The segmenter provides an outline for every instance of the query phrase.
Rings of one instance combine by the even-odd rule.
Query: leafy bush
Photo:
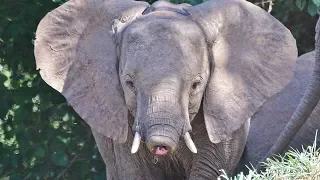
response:
[[[0,178],[9,177],[13,180],[18,179],[91,179],[105,179],[105,167],[101,158],[95,145],[94,140],[88,127],[76,114],[61,95],[48,86],[41,78],[36,70],[33,52],[33,45],[34,33],[39,22],[45,14],[59,5],[60,1],[36,0],[32,1],[28,0],[10,1],[12,0],[0,0],[0,111],[0,153]]]
[[[297,41],[298,51],[299,49],[299,55],[303,54],[310,51],[314,50],[314,46],[315,26],[318,19],[316,14],[308,12],[309,6],[314,8],[313,0],[309,0],[305,3],[309,5],[298,8],[296,5],[298,1],[306,1],[304,0],[277,0],[273,3],[275,4],[273,9],[272,14],[284,24],[290,30]],[[317,14],[319,8],[317,6]]]

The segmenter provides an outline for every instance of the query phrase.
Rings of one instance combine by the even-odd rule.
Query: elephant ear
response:
[[[112,27],[114,21],[128,22],[133,20],[137,15],[141,14],[148,7],[148,3],[142,2],[136,2],[132,0],[71,0],[49,13],[41,20],[36,33],[35,50],[36,63],[41,75],[45,82],[64,95],[68,102],[80,116],[83,119],[94,129],[100,133],[119,142],[125,142],[127,137],[128,127],[128,115],[119,81],[118,72],[118,65],[116,45],[113,36],[114,31]]]
[[[284,27],[281,23],[269,14],[260,8],[244,0],[211,0],[199,5],[186,9],[192,18],[201,26],[207,37],[208,43],[212,51],[212,66],[210,78],[207,87],[204,98],[203,107],[206,126],[210,140],[215,143],[230,139],[233,132],[240,128],[247,119],[251,117],[266,100],[267,98],[280,91],[283,87],[287,85],[293,74],[294,65],[297,57],[297,50],[295,40],[288,29]]]

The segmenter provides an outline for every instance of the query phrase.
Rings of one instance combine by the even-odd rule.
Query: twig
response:
[[[275,0],[261,0],[263,1],[254,3],[255,5],[262,6],[263,9],[265,9],[265,4],[269,4],[267,12],[270,13],[272,10],[274,4],[273,1]]]
[[[64,175],[64,174],[71,166],[76,160],[78,157],[78,155],[76,155],[71,161],[67,167],[61,172],[60,171],[59,175],[54,179],[57,180],[62,176],[65,180]],[[90,131],[87,136],[87,140],[85,141],[83,145],[80,149],[79,151],[81,151],[84,147],[85,145],[89,140],[92,135],[92,134]]]
[[[270,3],[275,0],[263,0],[259,2],[255,2],[254,4],[259,5],[268,4],[266,3]]]
[[[78,157],[78,155],[76,155],[71,161],[67,167],[61,172],[60,173],[55,179],[57,180],[62,176],[63,176],[66,171],[68,170]]]
[[[269,7],[268,12],[271,13],[273,5],[274,5],[272,1],[269,3]]]

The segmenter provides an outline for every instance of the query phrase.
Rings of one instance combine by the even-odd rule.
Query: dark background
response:
[[[43,16],[48,12],[63,3],[61,0],[0,0],[0,180],[10,179],[14,180],[31,179],[90,179],[99,180],[105,179],[105,168],[87,124],[79,118],[61,95],[44,83],[35,67],[35,62],[33,52],[33,42],[37,25]],[[288,27],[296,38],[300,54],[314,50],[314,32],[320,0],[276,0],[273,5],[272,14]],[[178,3],[186,2],[194,5],[202,2],[204,0],[171,0],[171,2]],[[254,0],[259,6],[263,7],[262,0]],[[268,9],[268,2],[263,8]]]

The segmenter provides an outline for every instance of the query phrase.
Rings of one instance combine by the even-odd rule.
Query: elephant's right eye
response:
[[[132,90],[134,90],[135,89],[134,84],[132,81],[128,80],[126,81],[125,82],[126,86]]]

